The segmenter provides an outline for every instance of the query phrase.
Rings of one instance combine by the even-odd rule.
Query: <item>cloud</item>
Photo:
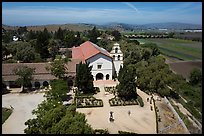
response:
[[[152,9],[150,10],[142,8],[139,10],[130,3],[125,2],[126,5],[130,5],[127,7],[131,7],[131,9],[116,9],[118,8],[113,9],[105,8],[101,9],[97,8],[81,8],[65,7],[61,7],[37,6],[39,7],[33,6],[23,6],[12,8],[2,8],[2,23],[10,25],[22,25],[45,24],[51,24],[55,23],[59,24],[66,23],[99,23],[99,24],[111,22],[116,22],[136,24],[141,24],[161,22],[181,22],[202,24],[202,11],[199,5],[192,4],[178,5],[168,9],[158,10]],[[194,12],[194,8],[198,9],[197,12]],[[135,12],[140,14],[134,14]]]
[[[129,2],[121,2],[127,5],[129,7],[133,9],[138,13],[139,13],[139,11],[134,5]]]

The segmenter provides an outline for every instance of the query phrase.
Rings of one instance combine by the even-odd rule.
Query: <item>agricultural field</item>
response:
[[[186,61],[182,62],[172,62],[168,63],[170,67],[170,69],[171,69],[175,72],[182,75],[184,78],[189,79],[191,71],[195,68],[197,68],[201,70],[202,70],[202,61]]]
[[[158,46],[162,53],[163,54],[166,56],[174,58],[181,60],[202,60],[202,42],[190,41],[192,40],[174,39],[171,38],[167,39],[155,39],[149,38],[151,39],[135,39],[137,40],[141,43],[154,43]]]

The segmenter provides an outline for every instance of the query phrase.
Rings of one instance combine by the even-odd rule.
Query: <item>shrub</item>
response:
[[[136,134],[138,133],[124,131],[118,131],[119,134]]]
[[[94,130],[95,134],[109,134],[108,130],[107,129],[103,130],[105,129],[96,129]]]
[[[97,99],[91,96],[78,96],[76,97],[77,99],[76,103],[77,101],[77,108],[81,108],[96,107],[103,107],[103,103],[101,99]],[[85,103],[85,105],[82,105],[82,103]]]

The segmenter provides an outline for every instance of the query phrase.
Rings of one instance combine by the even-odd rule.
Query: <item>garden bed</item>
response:
[[[111,94],[115,94],[116,91],[116,87],[112,86],[114,87],[104,87],[105,92],[109,92]]]
[[[126,100],[119,98],[113,97],[115,98],[109,99],[109,102],[110,106],[119,106],[132,105],[138,105],[138,101],[136,99]]]
[[[76,99],[76,104],[77,108],[83,108],[98,107],[103,107],[103,103],[101,99],[97,99],[92,96],[79,96],[75,97]]]

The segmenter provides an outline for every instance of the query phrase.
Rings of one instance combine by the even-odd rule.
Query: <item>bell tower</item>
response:
[[[121,50],[120,51],[120,47],[118,43],[115,43],[113,47],[112,48],[111,52],[110,53],[113,58],[114,69],[115,71],[112,72],[115,72],[116,71],[117,77],[118,75],[118,74],[121,66],[122,68],[123,66],[123,54]]]

